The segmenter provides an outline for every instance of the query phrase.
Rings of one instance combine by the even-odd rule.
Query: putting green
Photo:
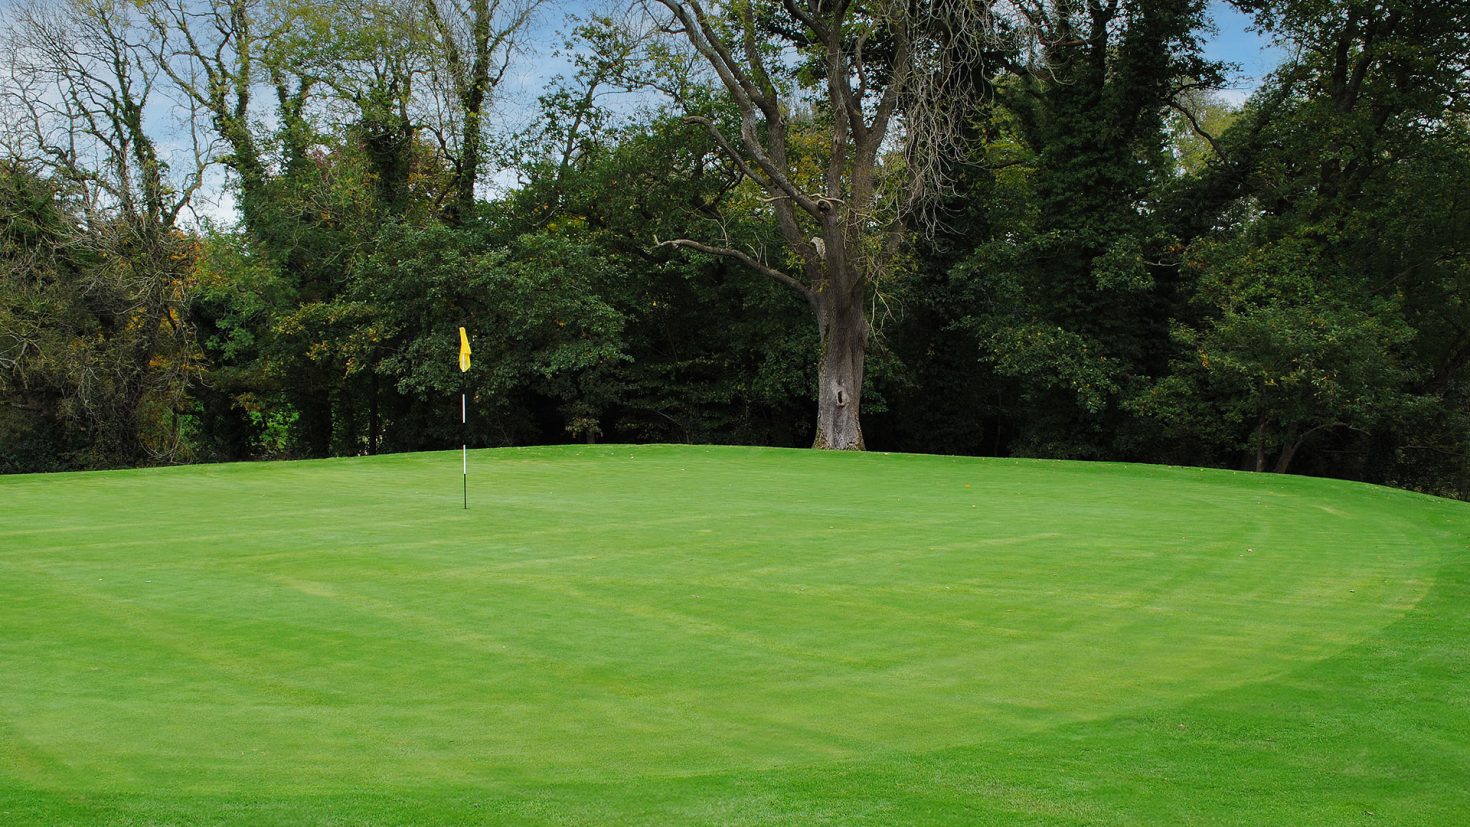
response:
[[[470,511],[461,511],[458,453],[0,478],[0,822],[460,823],[1097,823],[1184,822],[1456,823],[1470,808],[1470,599],[1470,506],[1376,487],[1304,478],[1142,466],[703,447],[515,448],[471,454]]]

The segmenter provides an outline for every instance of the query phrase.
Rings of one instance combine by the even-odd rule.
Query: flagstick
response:
[[[466,394],[462,392],[462,470],[463,508],[467,511],[467,430],[466,426],[467,420],[466,413],[467,409]]]

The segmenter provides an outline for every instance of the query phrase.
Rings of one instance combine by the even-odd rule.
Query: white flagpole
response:
[[[467,511],[467,444],[466,425],[467,421],[466,414],[467,409],[466,394],[462,392],[462,470],[463,508]]]

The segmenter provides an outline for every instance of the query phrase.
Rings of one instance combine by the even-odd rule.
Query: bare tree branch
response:
[[[655,248],[662,247],[685,248],[708,254],[735,259],[754,271],[769,277],[793,289],[810,301],[813,299],[812,291],[797,279],[757,260],[745,252],[731,248],[714,246],[689,239],[675,239],[656,243]]]
[[[1215,137],[1205,130],[1195,115],[1188,106],[1181,104],[1178,100],[1171,98],[1166,102],[1170,107],[1182,115],[1189,123],[1193,132],[1205,140],[1220,160],[1227,164],[1231,163],[1231,159]]]

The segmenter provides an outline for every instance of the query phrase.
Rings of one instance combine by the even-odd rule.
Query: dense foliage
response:
[[[470,394],[472,445],[594,440],[811,444],[827,322],[812,322],[834,255],[858,258],[867,370],[856,373],[869,449],[1170,462],[1342,476],[1470,497],[1470,7],[1433,0],[1235,0],[1288,56],[1242,107],[1217,96],[1230,70],[1203,57],[1211,19],[1204,0],[1060,0],[1048,3],[852,3],[676,2],[584,19],[569,36],[574,72],[548,81],[532,126],[511,128],[495,107],[538,3],[298,0],[37,0],[6,24],[11,66],[0,80],[0,472],[418,450],[458,445],[458,393]],[[841,142],[863,148],[861,129],[884,99],[896,106],[893,136],[861,170]],[[858,187],[871,205],[826,228],[790,208],[777,184],[813,194],[813,216],[844,209]],[[702,54],[667,23],[695,7],[712,43],[739,44],[744,55]],[[984,34],[950,42],[942,72],[912,71],[914,45],[939,43],[961,23]],[[221,173],[238,221],[187,220]],[[477,368],[461,376],[454,362],[458,325],[472,331]]]

